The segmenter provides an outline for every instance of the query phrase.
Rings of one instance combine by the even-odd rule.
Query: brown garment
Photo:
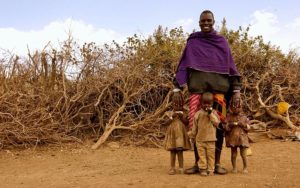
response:
[[[241,114],[233,114],[231,113],[227,115],[226,122],[224,129],[225,129],[225,134],[226,146],[229,147],[250,147],[248,135],[247,133],[249,129],[249,121],[247,117],[245,115]]]
[[[197,111],[194,117],[193,127],[192,130],[191,136],[193,139],[194,137],[196,142],[201,142],[214,141],[218,140],[216,138],[216,127],[219,125],[220,121],[219,117],[216,111],[217,110],[213,110],[209,116],[207,112],[202,109],[198,110],[200,111]]]
[[[191,147],[188,136],[186,130],[185,126],[181,119],[177,116],[178,117],[174,117],[169,126],[166,133],[165,141],[164,145],[166,150],[170,151],[171,150],[187,150],[191,149]]]
[[[197,150],[200,158],[198,162],[198,165],[201,170],[203,170],[207,169],[207,171],[209,171],[213,172],[215,167],[215,141],[210,141],[206,142],[196,142]]]

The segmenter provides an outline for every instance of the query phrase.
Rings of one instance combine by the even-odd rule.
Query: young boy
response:
[[[212,108],[213,102],[213,94],[208,92],[202,94],[201,109],[195,114],[193,123],[193,127],[191,132],[189,132],[189,135],[192,140],[196,142],[196,144],[200,159],[198,163],[199,168],[200,172],[200,175],[205,176],[210,175],[214,175],[215,159],[215,152],[216,132],[216,128],[220,122],[219,116],[216,111]]]

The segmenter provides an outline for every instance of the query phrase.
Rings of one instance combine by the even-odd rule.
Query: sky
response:
[[[300,1],[296,0],[208,0],[96,0],[0,0],[0,50],[4,51],[8,51],[14,54],[24,55],[35,50],[41,50],[50,42],[50,46],[57,46],[67,39],[69,34],[79,43],[90,42],[95,42],[100,45],[104,43],[109,43],[113,40],[120,42],[125,41],[127,37],[137,34],[145,38],[152,33],[160,25],[171,29],[177,27],[182,26],[185,32],[191,33],[194,30],[199,30],[198,23],[200,13],[204,10],[208,9],[214,12],[216,22],[215,27],[219,26],[223,18],[225,18],[229,29],[237,30],[239,26],[245,27],[250,26],[250,36],[262,35],[265,41],[280,47],[283,52],[287,52],[291,49],[296,49],[300,48]]]

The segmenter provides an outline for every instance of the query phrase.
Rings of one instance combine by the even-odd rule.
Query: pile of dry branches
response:
[[[27,59],[6,53],[2,55],[0,67],[0,141],[1,147],[28,147],[36,145],[66,142],[73,141],[80,142],[85,139],[99,139],[93,148],[97,148],[109,138],[125,139],[137,145],[149,143],[160,147],[165,132],[167,119],[164,114],[169,108],[170,91],[173,87],[172,82],[173,76],[185,43],[187,35],[180,29],[167,30],[160,27],[152,35],[145,39],[135,35],[121,45],[114,43],[100,47],[93,43],[85,44],[81,47],[70,39],[65,42],[60,50],[53,50],[46,48],[41,52],[29,53]],[[269,44],[264,44],[260,37],[253,39],[246,37],[247,31],[228,31],[224,29],[220,31],[230,42],[236,63],[243,77],[244,88],[243,93],[245,111],[248,115],[253,117],[252,123],[265,126],[284,123],[294,130],[298,129],[299,100],[299,61],[296,54],[291,53],[285,56],[277,49]],[[275,108],[278,101],[285,101],[292,105],[287,113],[283,115],[277,114]]]
[[[273,46],[269,43],[264,43],[261,36],[254,38],[248,38],[249,28],[244,31],[241,30],[224,33],[227,37],[231,45],[233,52],[235,61],[242,76],[243,80],[243,87],[244,109],[248,116],[252,118],[251,123],[253,127],[259,127],[262,129],[266,130],[268,126],[286,126],[294,131],[300,131],[299,126],[300,124],[299,117],[300,89],[299,91],[300,62],[299,55],[294,51],[290,51],[286,56],[281,52],[278,47]],[[279,114],[277,110],[279,102],[288,102],[290,107],[284,114]]]

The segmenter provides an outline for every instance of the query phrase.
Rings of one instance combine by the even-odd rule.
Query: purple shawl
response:
[[[205,72],[210,72],[229,75],[230,76],[240,76],[234,63],[232,57],[230,49],[226,40],[223,36],[217,34],[215,30],[211,32],[207,33],[202,32],[198,32],[192,33],[189,37],[176,72],[176,79],[180,86],[184,85],[187,81],[188,77],[187,69],[189,68]]]

